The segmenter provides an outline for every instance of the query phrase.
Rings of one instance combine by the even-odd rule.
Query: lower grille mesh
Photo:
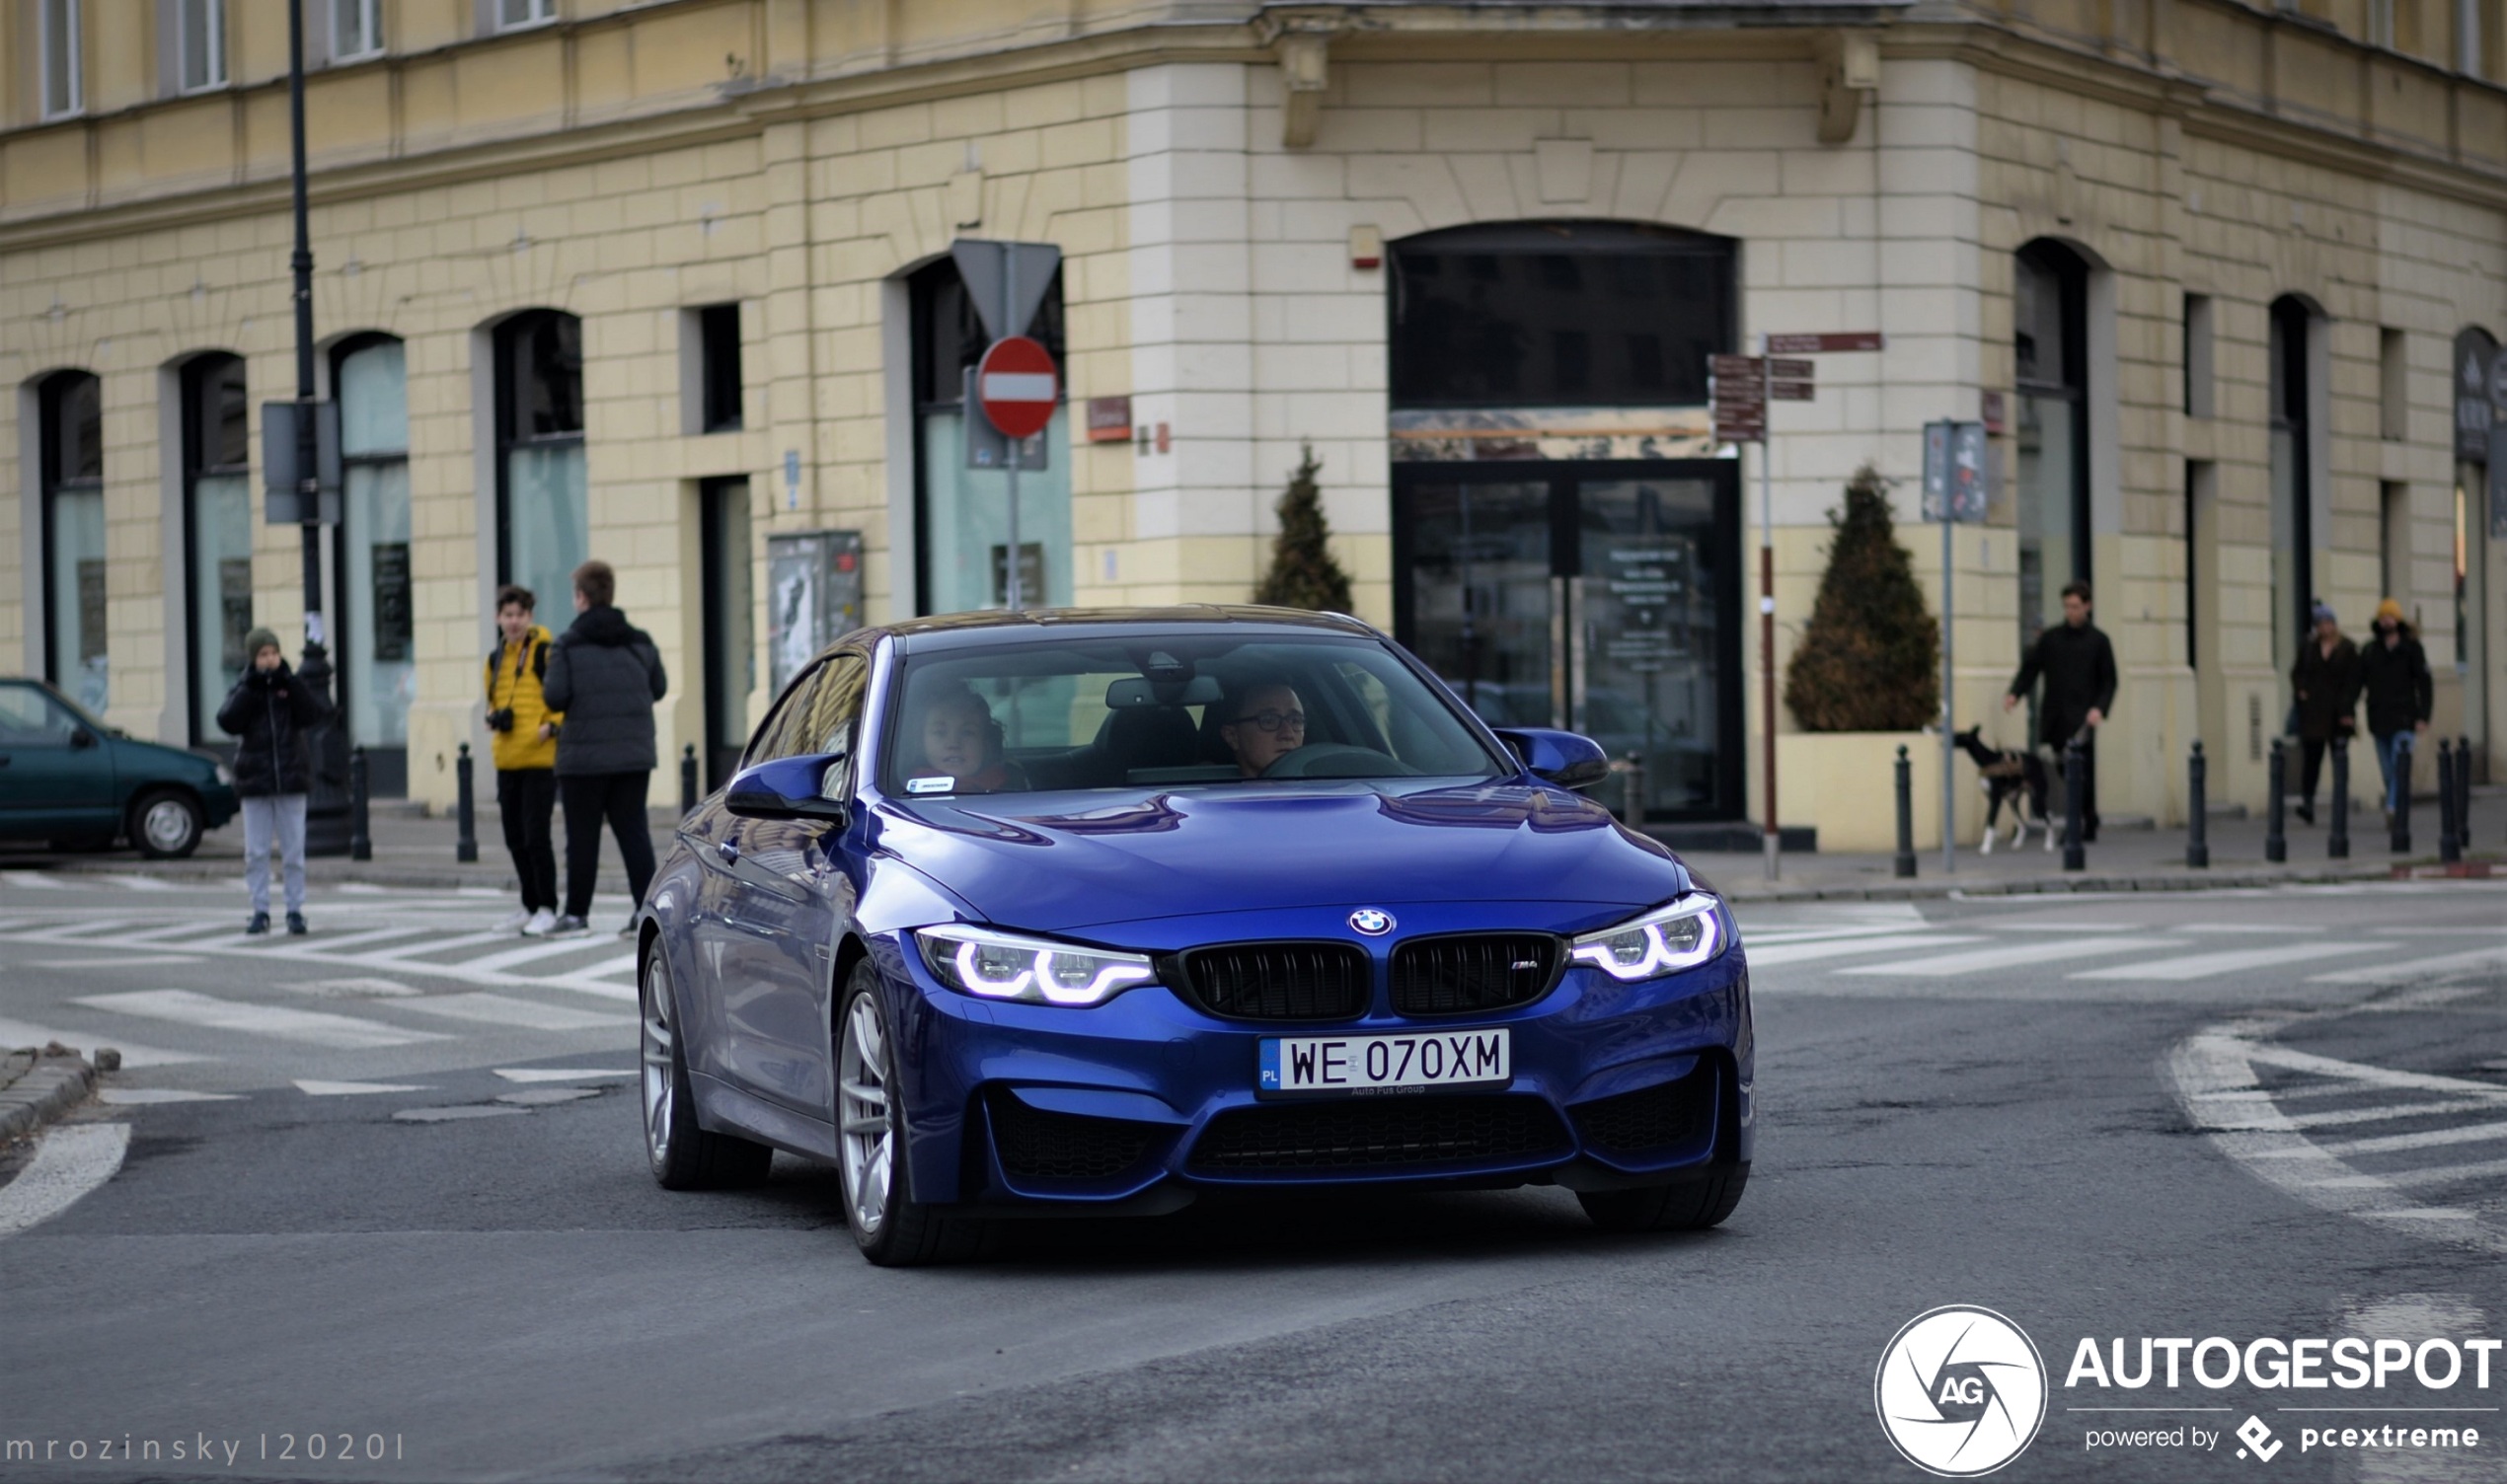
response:
[[[1583,1144],[1608,1153],[1638,1154],[1681,1148],[1705,1137],[1711,1128],[1717,1085],[1713,1064],[1703,1060],[1691,1073],[1672,1081],[1576,1105],[1569,1110]]]
[[[1378,1097],[1323,1103],[1242,1106],[1215,1116],[1195,1145],[1188,1164],[1204,1171],[1283,1171],[1460,1165],[1565,1150],[1565,1130],[1544,1099],[1521,1095]]]
[[[1052,1112],[1031,1108],[1004,1089],[995,1089],[988,1099],[997,1153],[1004,1171],[1018,1178],[1083,1181],[1110,1179],[1139,1165],[1163,1130],[1154,1124]]]

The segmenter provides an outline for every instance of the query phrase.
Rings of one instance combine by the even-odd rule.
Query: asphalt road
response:
[[[2097,1394],[2063,1382],[2081,1337],[2500,1334],[2507,1311],[2507,893],[2478,883],[1744,911],[1760,1029],[1758,1161],[1746,1199],[1722,1229],[1694,1237],[1605,1237],[1556,1190],[1199,1207],[1164,1221],[1022,1225],[998,1261],[954,1270],[875,1271],[851,1250],[828,1172],[784,1159],[759,1191],[673,1196],[645,1174],[631,1091],[635,1038],[615,940],[480,968],[514,946],[474,932],[495,902],[388,893],[317,897],[313,939],[248,946],[233,937],[234,892],[47,887],[0,878],[0,1041],[33,1029],[144,1050],[80,1126],[128,1126],[120,1172],[65,1212],[0,1242],[0,1443],[31,1442],[11,1476],[709,1479],[1917,1478],[1873,1418],[1873,1369],[1898,1328],[1937,1304],[1986,1304],[2028,1332],[2052,1373],[2047,1424],[2002,1478],[2176,1479],[2254,1468],[2298,1478],[2507,1478],[2507,1436],[2455,1454],[2295,1447],[2305,1394],[2250,1386]],[[2117,1401],[2210,1407],[2198,1427],[2266,1420],[2276,1457],[2084,1447]],[[2507,1362],[2484,1393],[2466,1383],[2436,1401],[2494,1408],[2507,1392]],[[2387,1389],[2334,1400],[2430,1401]],[[205,1470],[169,1449],[211,1445]]]

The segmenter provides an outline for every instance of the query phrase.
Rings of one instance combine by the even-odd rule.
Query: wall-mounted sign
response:
[[[779,696],[791,679],[824,647],[863,623],[863,538],[857,530],[769,534],[768,652],[772,690]]]
[[[1088,442],[1129,441],[1132,435],[1131,399],[1127,396],[1090,398],[1086,404]]]
[[[2485,462],[2489,459],[2489,435],[2492,425],[2506,420],[2507,387],[2501,387],[2500,349],[2487,332],[2475,327],[2459,332],[2454,344],[2451,384],[2455,413],[2455,452],[2459,461]]]

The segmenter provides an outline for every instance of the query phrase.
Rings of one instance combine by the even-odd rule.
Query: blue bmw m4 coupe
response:
[[[645,1132],[653,1175],[672,1190],[760,1180],[775,1149],[838,1166],[852,1234],[873,1263],[910,1264],[969,1256],[1001,1216],[1169,1213],[1209,1194],[1360,1185],[1567,1188],[1610,1229],[1696,1228],[1720,1223],[1741,1198],[1752,1153],[1753,1032],[1744,956],[1727,907],[1672,853],[1576,792],[1606,775],[1601,750],[1569,732],[1487,728],[1410,654],[1357,620],[1254,607],[983,614],[912,621],[848,634],[788,685],[727,784],[687,817],[639,914]]]

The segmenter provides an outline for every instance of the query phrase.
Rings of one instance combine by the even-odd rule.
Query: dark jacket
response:
[[[2360,659],[2357,647],[2347,636],[2338,640],[2329,656],[2315,635],[2309,634],[2304,641],[2291,674],[2296,693],[2300,737],[2313,741],[2324,741],[2355,731],[2355,712],[2360,691]]]
[[[283,662],[267,673],[249,667],[220,707],[216,719],[221,729],[240,739],[232,769],[236,793],[244,798],[308,793],[312,767],[304,732],[329,717],[333,709],[330,700],[316,693]]]
[[[2020,670],[2009,688],[2009,695],[2024,699],[2042,675],[2045,690],[2038,711],[2042,744],[2060,750],[2086,723],[2089,709],[2110,713],[2119,679],[2110,641],[2091,622],[2075,628],[2067,623],[2058,623],[2042,631],[2025,655]]]
[[[632,626],[618,609],[604,606],[587,610],[553,643],[541,688],[548,707],[566,715],[558,745],[556,772],[560,777],[652,772],[657,764],[653,705],[667,694],[665,667],[649,634]]]
[[[2358,676],[2367,701],[2369,730],[2380,737],[2408,729],[2432,717],[2433,680],[2422,645],[2405,626],[2396,643],[2389,649],[2381,635],[2372,637],[2360,651]]]

